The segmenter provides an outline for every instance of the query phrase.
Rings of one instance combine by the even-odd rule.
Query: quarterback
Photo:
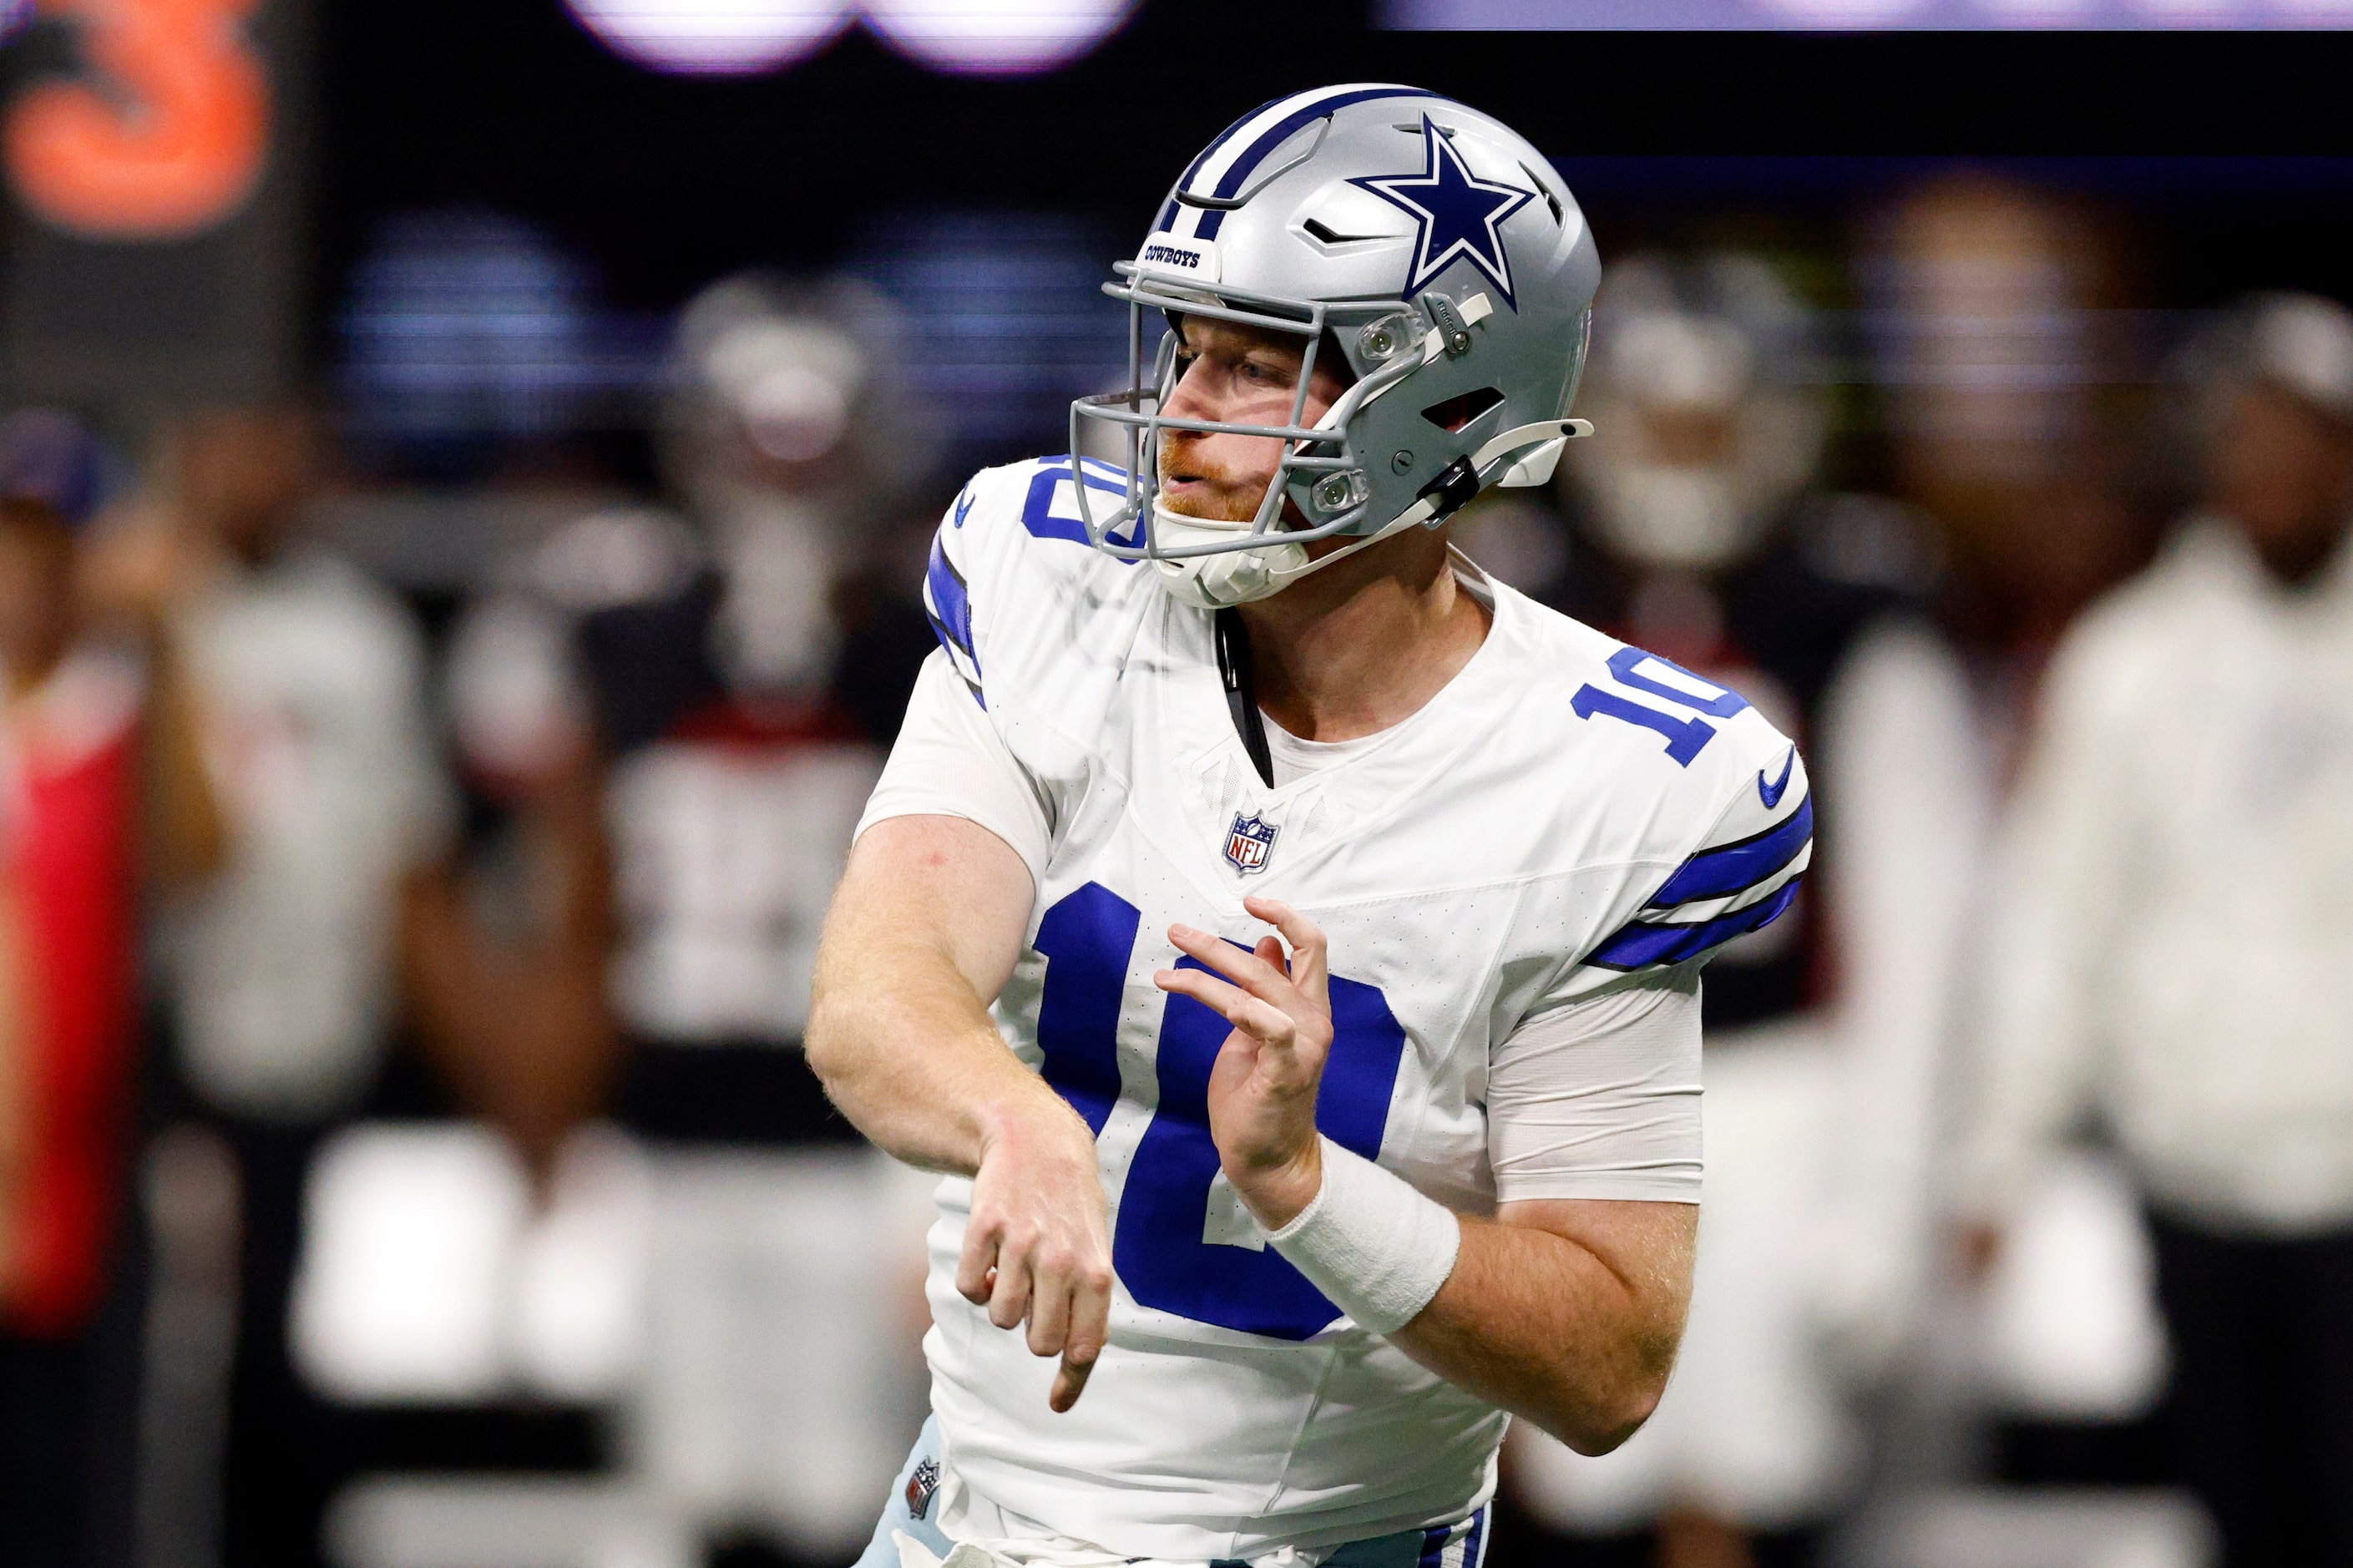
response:
[[[1130,385],[1073,407],[1071,454],[982,472],[940,524],[925,593],[941,647],[926,668],[835,900],[819,958],[808,1053],[838,1105],[884,1150],[944,1173],[930,1248],[932,1414],[860,1568],[1150,1563],[1477,1568],[1498,1443],[1514,1413],[1588,1452],[1621,1443],[1652,1409],[1672,1364],[1689,1295],[1698,1188],[1699,964],[1788,906],[1809,859],[1812,811],[1797,752],[1738,695],[1533,604],[1451,548],[1449,517],[1487,486],[1544,484],[1567,438],[1599,261],[1582,215],[1546,159],[1493,118],[1418,89],[1356,84],[1293,95],[1238,121],[1190,164],[1110,291],[1130,306]]]

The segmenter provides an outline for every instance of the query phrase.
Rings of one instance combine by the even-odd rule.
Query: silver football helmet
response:
[[[1360,84],[1324,88],[1275,101],[1238,121],[1196,158],[1166,198],[1145,243],[1104,290],[1130,306],[1128,387],[1072,405],[1072,451],[1118,457],[1125,470],[1124,496],[1114,510],[1073,486],[1090,541],[1120,559],[1153,561],[1170,593],[1213,609],[1264,597],[1338,557],[1415,525],[1434,526],[1489,485],[1541,485],[1549,479],[1565,439],[1588,428],[1567,416],[1581,372],[1599,264],[1588,226],[1559,176],[1530,143],[1490,116],[1413,87]],[[1303,363],[1288,425],[1250,425],[1162,416],[1178,371],[1173,331],[1147,342],[1146,316],[1207,316],[1303,339]],[[1232,523],[1179,515],[1158,505],[1159,444],[1168,428],[1282,439],[1282,462],[1253,520]],[[1343,356],[1354,382],[1314,426],[1305,425],[1307,388],[1319,353]],[[1310,563],[1303,543],[1341,535],[1352,545]],[[1287,501],[1305,526],[1284,521]]]

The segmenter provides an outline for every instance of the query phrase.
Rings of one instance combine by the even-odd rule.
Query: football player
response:
[[[1740,695],[1534,605],[1451,551],[1448,518],[1488,485],[1545,483],[1567,437],[1599,261],[1582,214],[1541,153],[1492,117],[1413,88],[1356,84],[1296,94],[1246,115],[1193,161],[1111,292],[1130,305],[1130,386],[1073,407],[1073,453],[981,473],[942,521],[925,584],[939,638],[837,895],[820,954],[808,1052],[839,1107],[894,1155],[945,1173],[931,1247],[933,1413],[863,1563],[1164,1562],[1476,1564],[1507,1411],[1591,1452],[1622,1442],[1657,1401],[1688,1300],[1698,1179],[1698,963],[1788,906],[1808,861],[1812,809],[1797,752]]]

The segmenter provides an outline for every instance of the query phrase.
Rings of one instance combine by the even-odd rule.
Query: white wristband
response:
[[[1376,1334],[1388,1334],[1405,1326],[1430,1303],[1452,1271],[1461,1238],[1456,1215],[1399,1177],[1326,1138],[1322,1139],[1323,1182],[1314,1198],[1283,1227],[1269,1235],[1274,1248],[1359,1325]]]

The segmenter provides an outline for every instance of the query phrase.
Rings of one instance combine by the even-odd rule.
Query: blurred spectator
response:
[[[659,1179],[649,1365],[628,1417],[629,1448],[644,1474],[715,1534],[750,1531],[804,1561],[850,1549],[911,1429],[901,1408],[914,1339],[893,1299],[890,1246],[909,1234],[887,1223],[889,1168],[831,1109],[800,1054],[817,933],[929,632],[913,611],[876,608],[854,641],[845,635],[841,584],[889,558],[907,501],[932,453],[902,383],[894,323],[880,299],[860,287],[750,276],[723,280],[700,293],[681,315],[662,428],[664,472],[692,525],[695,557],[668,595],[592,611],[578,642],[615,757],[610,795],[622,910],[615,997],[638,1047],[623,1107],[630,1123],[671,1145]]]
[[[76,526],[103,510],[126,485],[128,478],[117,455],[72,415],[57,408],[36,407],[19,410],[0,420],[0,495],[44,500]]]
[[[686,516],[625,508],[584,518],[540,545],[511,591],[478,613],[515,624],[553,614],[568,628],[548,689],[575,691],[611,758],[610,803],[621,906],[613,994],[637,1044],[624,1105],[636,1123],[658,1135],[746,1141],[856,1140],[831,1110],[797,1055],[817,930],[855,818],[920,658],[920,621],[904,627],[903,671],[882,647],[846,648],[839,584],[887,553],[913,473],[882,306],[862,289],[743,276],[708,288],[682,313],[661,432],[663,471]]]
[[[207,763],[228,819],[224,873],[164,922],[164,943],[178,1067],[198,1104],[232,1143],[242,1197],[242,1265],[236,1274],[237,1342],[229,1405],[224,1548],[227,1561],[301,1563],[315,1552],[315,1434],[286,1356],[286,1303],[297,1249],[303,1178],[322,1128],[355,1109],[373,1083],[396,1009],[395,957],[403,880],[438,855],[448,832],[449,803],[423,713],[423,645],[399,601],[301,531],[321,454],[312,420],[289,408],[239,408],[203,412],[174,432],[165,493],[121,525],[111,548],[141,564],[142,593],[186,646]],[[198,1433],[208,1413],[190,1410],[182,1416]]]
[[[650,1214],[626,1374],[573,1389],[617,1403],[625,1472],[699,1531],[718,1537],[748,1531],[814,1562],[860,1541],[913,1426],[898,1408],[916,1333],[873,1299],[892,1294],[891,1246],[916,1263],[888,1167],[828,1106],[799,1053],[815,938],[855,821],[931,635],[910,599],[878,581],[902,522],[929,447],[898,392],[891,321],[867,290],[746,276],[707,289],[682,314],[660,434],[663,472],[684,513],[623,504],[586,511],[505,563],[449,637],[448,708],[465,775],[505,823],[478,838],[471,870],[427,901],[446,934],[412,951],[419,1015],[436,1035],[507,1041],[457,1057],[547,1117],[544,1135],[602,1108],[653,1145],[637,1180]],[[533,950],[550,994],[544,1043],[519,1037],[512,973]],[[612,1016],[602,1057],[587,1051],[590,1006]],[[535,924],[536,950],[498,933]],[[615,1028],[628,1048],[611,1073]],[[468,1026],[436,995],[471,1011]]]
[[[1706,976],[1708,1182],[1693,1312],[1674,1378],[1651,1424],[1614,1455],[1585,1461],[1532,1433],[1515,1439],[1520,1493],[1538,1515],[1589,1533],[1651,1528],[1666,1568],[1804,1561],[1862,1475],[1862,1435],[1848,1408],[1856,1376],[1898,1340],[1922,1247],[1925,1130],[1940,983],[1936,948],[1909,939],[1919,918],[1900,889],[1945,828],[1905,780],[1939,761],[1887,710],[1918,632],[1907,601],[1926,565],[1913,521],[1890,504],[1812,489],[1832,411],[1812,316],[1769,264],[1753,256],[1717,252],[1687,260],[1643,255],[1612,266],[1599,296],[1589,381],[1579,404],[1597,433],[1572,448],[1570,476],[1587,543],[1566,601],[1574,613],[1746,696],[1804,746],[1821,805],[1816,864],[1791,918],[1725,949]]]
[[[1935,521],[1946,555],[1937,618],[1971,655],[1989,700],[2008,710],[2080,606],[2134,565],[2139,537],[2129,513],[2125,454],[2137,409],[2126,405],[2131,384],[2121,243],[2089,206],[1988,174],[1962,171],[1928,183],[1885,211],[1867,236],[1861,268],[1873,377],[1883,385],[1895,489]]]
[[[158,521],[181,558],[176,595],[206,723],[207,752],[230,810],[234,847],[227,877],[170,931],[174,994],[185,1069],[207,1104],[243,1120],[285,1127],[311,1126],[354,1108],[376,1070],[396,1003],[394,962],[400,879],[440,852],[448,829],[449,801],[423,711],[423,645],[401,604],[339,557],[302,538],[299,526],[319,459],[316,431],[304,415],[280,410],[236,410],[197,416],[178,435],[172,515]]]
[[[2068,637],[2054,660],[2004,858],[1978,1044],[1981,1092],[1968,1149],[1970,1207],[1989,1226],[2014,1222],[2057,1145],[2094,1118],[2120,1151],[2149,1205],[2161,1303],[2173,1346],[2173,1429],[2180,1471],[2215,1514],[2229,1565],[2353,1562],[2353,572],[2343,540],[2353,508],[2353,314],[2310,296],[2267,296],[2243,305],[2204,354],[2197,405],[2206,458],[2203,503],[2151,571],[2103,603]]]
[[[1883,387],[1894,487],[1932,522],[1942,563],[1929,616],[1883,709],[1883,725],[1914,731],[1935,761],[1897,781],[1935,814],[1937,852],[1904,880],[1879,938],[1935,948],[1945,984],[1919,1000],[1945,1027],[1967,999],[1955,973],[1990,897],[1984,872],[2037,683],[2052,644],[2087,600],[2134,565],[2143,539],[2126,458],[2139,432],[2126,312],[2128,252],[2115,227],[2087,205],[1990,174],[1962,170],[1928,182],[1883,211],[1866,231],[1858,269],[1873,377]],[[2133,1420],[2155,1394],[2132,1315],[2139,1220],[2113,1181],[2063,1184],[2035,1194],[2036,1212],[2062,1220],[2080,1271],[1972,1298],[1957,1290],[1949,1257],[1936,1275],[1930,1335],[1894,1409],[1909,1425],[1894,1437],[1909,1481],[1955,1479],[1959,1433],[1983,1411],[1998,1419],[1996,1472],[2009,1481],[2117,1479]],[[2098,1322],[2105,1374],[2062,1387],[2047,1375],[2056,1362],[2084,1359],[2087,1341],[2053,1344],[2051,1327]],[[2010,1310],[2056,1300],[2061,1310]],[[1949,1137],[1949,1109],[1934,1131]],[[2125,1305],[2096,1316],[2088,1304]]]
[[[564,666],[543,657],[545,630],[527,611],[516,608],[470,620],[453,657],[452,710],[460,763],[491,818],[473,854],[448,858],[419,870],[409,880],[402,942],[406,988],[420,1043],[464,1109],[505,1132],[543,1190],[569,1133],[608,1109],[618,1065],[618,1040],[607,991],[614,937],[612,871],[600,750],[569,685],[536,686]]]
[[[66,416],[42,412],[0,426],[0,1539],[12,1563],[71,1564],[90,1560],[93,1542],[119,1528],[93,1512],[120,1510],[123,1499],[94,1495],[130,1429],[114,1394],[131,1377],[93,1330],[120,1268],[138,1051],[141,897],[186,888],[220,861],[222,829],[200,763],[173,637],[131,574],[85,550],[74,524],[95,498],[96,444]]]

